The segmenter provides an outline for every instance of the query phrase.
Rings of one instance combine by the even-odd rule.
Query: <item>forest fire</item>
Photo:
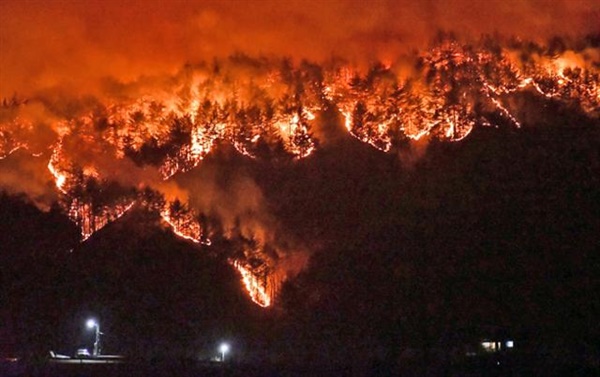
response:
[[[68,214],[69,218],[79,226],[81,230],[82,242],[86,240],[99,230],[105,226],[110,222],[117,220],[133,207],[135,202],[126,203],[108,206],[104,206],[99,209],[93,207],[93,203],[80,202],[76,197],[72,202]]]
[[[55,147],[48,163],[48,169],[54,177],[56,186],[58,190],[64,194],[66,194],[65,188],[64,188],[67,180],[67,176],[63,173],[59,171],[59,170],[56,166],[60,158],[59,154],[61,149],[60,147]]]
[[[579,109],[595,120],[600,116],[600,81],[597,62],[590,58],[598,46],[552,52],[540,45],[533,50],[520,41],[501,45],[501,41],[487,39],[469,46],[447,36],[429,48],[395,63],[374,63],[366,71],[343,61],[326,62],[320,65],[304,61],[296,65],[286,59],[256,58],[238,54],[226,59],[186,66],[178,73],[165,78],[140,78],[139,82],[120,83],[117,94],[111,92],[85,102],[76,96],[66,100],[68,111],[40,95],[27,100],[5,99],[0,109],[0,159],[6,159],[17,150],[27,147],[34,137],[28,129],[49,128],[54,138],[46,147],[51,151],[47,167],[63,200],[65,213],[80,227],[83,241],[110,222],[118,219],[138,202],[140,187],[150,187],[161,195],[161,180],[170,182],[180,174],[197,168],[206,156],[223,144],[228,144],[248,158],[263,160],[296,160],[309,158],[320,145],[317,136],[323,112],[332,108],[341,114],[347,132],[353,137],[383,152],[400,151],[404,143],[426,137],[451,142],[463,140],[477,127],[522,127],[518,96],[532,94],[549,101]],[[203,214],[179,199],[168,204],[163,198],[160,214],[176,235],[194,243],[210,244],[198,217]],[[271,306],[274,294],[245,261],[234,258],[232,264],[241,274],[243,283],[253,301],[263,307]],[[410,74],[400,73],[407,60],[413,67]],[[52,116],[39,121],[39,108]]]
[[[265,285],[261,283],[257,277],[251,272],[251,270],[245,267],[239,261],[235,261],[231,263],[238,271],[241,275],[244,286],[253,301],[258,305],[262,307],[270,307],[272,299],[265,288]]]
[[[422,375],[506,374],[563,375],[575,370],[600,376],[598,310],[600,222],[600,15],[600,0],[374,0],[260,0],[238,1],[206,0],[0,0],[0,311],[0,375],[111,374],[244,375]]]
[[[194,218],[193,213],[180,205],[178,201],[165,207],[161,212],[162,219],[170,226],[172,230],[177,236],[195,243],[201,243],[202,230],[198,221]],[[209,240],[204,242],[209,244]]]

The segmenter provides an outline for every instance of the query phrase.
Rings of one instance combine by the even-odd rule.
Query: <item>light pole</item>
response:
[[[222,343],[219,348],[219,350],[221,353],[221,362],[225,362],[225,355],[229,350],[229,345],[226,343]]]
[[[89,329],[91,329],[95,328],[95,339],[93,352],[93,356],[97,357],[101,354],[100,339],[100,335],[103,335],[100,331],[99,323],[97,322],[93,319],[89,319],[86,324]]]

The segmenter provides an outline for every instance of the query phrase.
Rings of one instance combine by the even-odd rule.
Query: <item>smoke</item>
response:
[[[427,151],[429,144],[429,139],[425,137],[410,143],[404,148],[398,152],[398,158],[401,164],[404,168],[408,170],[413,169],[416,165],[425,155]]]
[[[47,169],[47,160],[42,157],[34,158],[29,154],[20,151],[13,154],[5,160],[0,160],[0,189],[12,194],[26,194],[29,199],[39,208],[44,211],[49,210],[51,203],[55,202],[58,198],[57,194],[50,182],[50,176]]]
[[[239,233],[242,237],[255,240],[262,244],[275,242],[276,221],[271,217],[267,202],[261,189],[248,172],[242,167],[236,166],[226,159],[211,159],[206,161],[196,170],[176,179],[179,185],[189,193],[189,204],[199,212],[220,220],[225,235],[231,237]]]
[[[5,0],[0,3],[0,169],[0,189],[28,194],[43,209],[58,197],[47,167],[50,158],[57,185],[81,186],[86,179],[124,187],[115,194],[148,188],[161,193],[167,202],[180,201],[196,213],[218,219],[226,237],[241,237],[259,245],[264,259],[275,260],[285,272],[296,272],[307,260],[302,246],[288,238],[269,208],[273,205],[250,173],[222,152],[218,158],[206,157],[226,143],[248,158],[290,161],[308,157],[317,148],[336,144],[344,132],[380,150],[397,152],[402,165],[411,168],[426,152],[429,136],[456,141],[468,136],[475,124],[509,123],[518,127],[521,123],[510,114],[505,98],[518,90],[534,91],[542,97],[573,101],[590,113],[598,110],[598,78],[579,71],[597,69],[600,52],[592,40],[577,46],[583,36],[599,33],[600,0],[388,1],[273,1],[248,2],[191,0],[169,1],[79,1]],[[481,34],[495,35],[497,40],[510,41],[511,47],[498,53],[493,45],[476,51],[445,40],[450,33],[453,41],[480,43]],[[539,47],[559,34],[551,47]],[[520,77],[531,73],[530,81]]]
[[[285,1],[248,2],[192,0],[168,1],[79,1],[5,0],[0,5],[0,38],[3,52],[0,56],[0,98],[7,97],[15,92],[27,95],[45,88],[62,87],[74,93],[94,93],[101,78],[112,77],[125,83],[141,77],[174,72],[183,64],[227,56],[240,51],[250,55],[274,55],[321,61],[335,55],[359,63],[393,59],[413,49],[423,48],[441,30],[451,31],[463,38],[477,38],[483,34],[494,34],[524,36],[532,40],[544,40],[554,35],[582,35],[599,32],[600,4],[597,0],[500,0],[477,2],[465,0],[441,1]]]

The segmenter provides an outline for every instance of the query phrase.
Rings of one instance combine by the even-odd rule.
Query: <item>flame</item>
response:
[[[202,243],[206,245],[210,245],[210,240],[208,239],[203,240],[202,235],[202,229],[199,222],[196,219],[193,212],[189,210],[184,206],[173,205],[173,203],[167,203],[160,213],[163,220],[169,225],[173,232],[173,233],[182,238],[198,244]]]
[[[13,141],[7,133],[0,130],[0,160],[6,158],[18,150],[22,148],[27,148],[26,144]]]
[[[272,297],[268,294],[264,284],[255,276],[252,274],[251,270],[243,266],[241,262],[237,261],[230,262],[238,271],[241,274],[243,283],[245,288],[253,302],[260,306],[264,308],[271,306]]]
[[[98,210],[94,210],[92,203],[86,202],[76,199],[74,199],[71,204],[68,215],[71,220],[80,226],[82,239],[80,240],[84,242],[96,232],[104,227],[109,223],[114,221],[120,218],[134,206],[135,201],[130,202],[128,203],[118,204],[114,206],[103,206],[97,215]]]
[[[62,143],[59,141],[58,145],[54,147],[53,151],[47,166],[49,170],[55,179],[55,184],[58,190],[64,194],[68,193],[65,188],[67,180],[67,175],[62,171],[58,168],[58,164],[61,159]]]
[[[4,127],[0,124],[0,160],[4,159],[20,149],[29,149],[28,143],[21,139],[26,135],[33,131],[34,126],[32,121],[24,119],[17,115],[15,118]],[[2,114],[2,110],[5,106],[6,108],[15,107],[19,108],[25,105],[14,99],[9,104],[5,99],[4,104],[0,105],[0,117]]]
[[[316,118],[313,111],[303,109],[295,113],[290,117],[285,117],[275,122],[275,127],[280,131],[286,150],[299,159],[308,157],[315,150],[315,144],[310,135],[310,123]]]
[[[539,98],[578,106],[592,118],[597,118],[600,105],[600,80],[596,62],[590,62],[585,53],[567,51],[555,57],[512,47],[488,48],[484,43],[468,46],[448,38],[413,57],[415,69],[409,74],[400,74],[391,58],[362,70],[344,62],[338,61],[322,65],[304,63],[296,66],[282,59],[236,56],[210,64],[189,65],[166,80],[122,84],[124,93],[97,97],[91,106],[73,99],[77,110],[65,115],[52,113],[49,105],[12,99],[3,101],[0,107],[0,160],[20,149],[47,150],[35,147],[36,126],[47,127],[54,134],[47,166],[64,201],[67,215],[80,227],[83,241],[110,222],[118,219],[140,201],[125,194],[106,203],[83,195],[86,182],[92,180],[101,186],[111,179],[109,165],[118,165],[128,158],[144,171],[151,170],[166,182],[178,174],[194,169],[222,143],[228,143],[247,158],[286,156],[297,160],[310,157],[320,143],[313,135],[320,115],[328,108],[340,112],[346,130],[352,137],[384,153],[391,152],[405,141],[429,138],[450,142],[464,140],[478,127],[523,127],[511,99],[520,93],[531,93]],[[278,285],[274,265],[261,272],[240,258],[229,262],[241,274],[243,284],[253,301],[264,307],[271,306]],[[158,206],[161,217],[177,236],[195,243],[210,244],[195,213],[183,203],[163,202]],[[46,107],[42,122],[28,106]],[[529,61],[523,63],[521,56],[529,52]],[[145,178],[140,180],[139,186],[146,185]]]
[[[162,218],[171,228],[173,232],[178,236],[184,239],[191,241],[195,243],[200,243],[200,230],[199,226],[183,227],[178,219],[174,219],[168,212],[162,212],[161,214]]]
[[[594,67],[572,52],[565,52],[562,56],[540,58],[538,64],[522,67],[509,48],[493,53],[483,48],[479,49],[450,40],[443,42],[420,55],[422,71],[411,77],[404,77],[394,71],[394,63],[375,65],[363,73],[347,65],[322,67],[323,76],[314,75],[300,67],[278,68],[277,61],[247,59],[251,76],[231,80],[226,69],[239,70],[247,61],[231,59],[218,73],[201,67],[191,69],[194,73],[177,79],[172,87],[152,88],[138,98],[105,101],[100,108],[70,119],[56,121],[52,127],[61,138],[78,137],[84,143],[104,144],[114,150],[114,158],[136,157],[143,160],[144,148],[154,150],[161,155],[160,172],[165,181],[176,174],[194,169],[210,152],[219,141],[229,142],[244,156],[255,158],[261,145],[283,145],[286,152],[297,159],[308,158],[317,146],[312,135],[316,114],[333,105],[342,113],[346,130],[355,138],[387,153],[402,139],[417,140],[429,136],[449,141],[459,141],[468,136],[476,126],[496,126],[488,114],[480,114],[473,104],[478,101],[512,125],[520,127],[520,122],[507,104],[506,97],[520,91],[532,90],[548,99],[578,102],[587,113],[594,113],[600,104],[599,79]],[[3,158],[26,145],[20,138],[26,130],[34,128],[31,120],[18,115],[10,121],[0,125],[0,154]],[[62,192],[68,179],[64,171],[58,168],[58,156],[53,152],[49,166]],[[27,104],[15,103],[10,107],[24,108]]]

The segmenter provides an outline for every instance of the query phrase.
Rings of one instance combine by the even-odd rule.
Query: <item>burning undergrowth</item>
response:
[[[61,86],[3,100],[0,112],[0,158],[5,159],[0,183],[4,189],[27,192],[41,202],[58,196],[65,213],[80,227],[82,242],[137,205],[158,213],[175,234],[194,243],[210,246],[212,237],[225,237],[236,245],[228,261],[238,270],[253,301],[262,306],[270,306],[282,281],[303,263],[308,248],[289,236],[271,212],[269,200],[253,177],[232,160],[239,159],[286,164],[311,157],[312,153],[329,142],[322,131],[325,112],[337,111],[349,135],[381,151],[398,154],[403,161],[410,150],[423,150],[428,140],[458,141],[467,137],[476,127],[522,127],[524,114],[537,110],[523,109],[522,96],[532,96],[540,101],[570,108],[596,121],[600,117],[599,58],[597,38],[589,38],[570,44],[556,38],[546,46],[514,39],[484,38],[476,44],[464,44],[446,34],[424,51],[408,54],[393,62],[376,62],[365,68],[337,59],[317,63],[280,58],[251,57],[243,54],[185,66],[173,75],[144,76],[131,80],[106,79],[90,93],[70,95]],[[32,165],[25,165],[23,151],[35,160],[43,159],[48,172],[31,173]],[[217,150],[229,150],[237,157],[204,163]],[[53,195],[43,195],[49,176],[56,182]],[[18,183],[19,172],[28,171],[28,179]]]

